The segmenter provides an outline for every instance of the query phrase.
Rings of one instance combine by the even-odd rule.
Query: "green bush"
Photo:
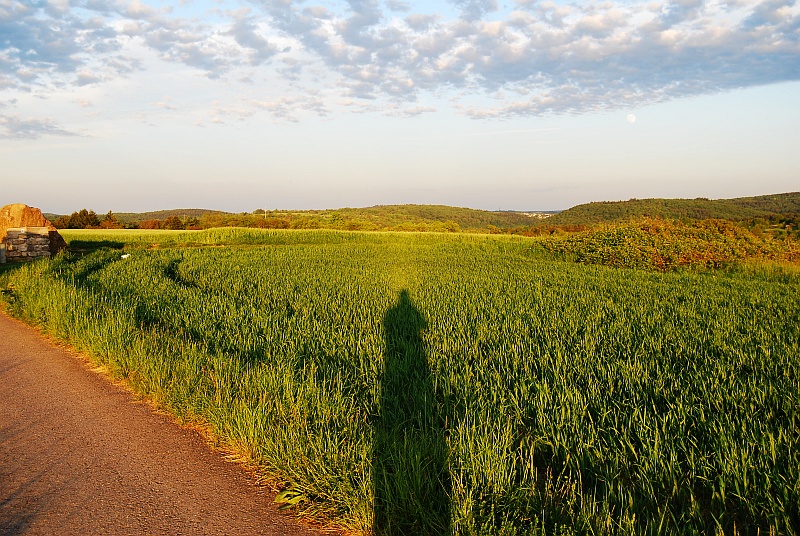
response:
[[[725,220],[704,220],[687,223],[656,219],[644,219],[620,224],[605,225],[578,233],[557,235],[541,239],[542,246],[550,252],[561,254],[582,263],[666,271],[682,268],[718,268],[735,262],[756,259],[792,262],[800,261],[800,244],[790,240],[778,240],[767,237],[760,237],[739,226]]]

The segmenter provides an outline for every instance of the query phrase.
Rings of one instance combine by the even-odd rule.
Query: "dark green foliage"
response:
[[[140,213],[116,213],[117,218],[121,221],[127,224],[135,224],[147,220],[160,220],[162,221],[174,216],[183,221],[190,218],[198,218],[212,214],[225,214],[219,211],[204,209],[197,209],[189,208],[187,209],[175,209],[155,211]]]
[[[185,228],[184,224],[179,217],[175,216],[169,216],[164,222],[162,228],[169,230],[181,230]]]
[[[730,200],[739,206],[774,214],[800,214],[800,192],[787,193],[768,195],[753,197],[738,198]]]
[[[722,219],[734,221],[748,220],[753,218],[774,216],[779,214],[800,213],[800,192],[744,198],[712,200],[704,198],[690,199],[632,199],[627,201],[607,202],[596,202],[578,205],[542,221],[538,225],[589,225],[603,222],[608,223],[643,217],[673,219]]]
[[[56,227],[66,229],[88,229],[100,227],[101,222],[95,212],[84,208],[79,211],[75,212],[68,216],[61,216],[51,223]]]
[[[521,213],[507,212],[493,212],[438,205],[389,205],[358,209],[340,209],[342,216],[358,219],[381,222],[384,227],[430,223],[437,222],[445,224],[449,222],[463,229],[486,229],[488,225],[494,225],[498,227],[508,227],[527,224],[531,223],[531,218]]]

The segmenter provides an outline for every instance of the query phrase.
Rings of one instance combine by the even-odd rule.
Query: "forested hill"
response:
[[[85,209],[81,211],[84,217],[75,212],[72,216],[46,215],[57,227],[64,228],[104,227],[108,228],[125,227],[181,229],[190,228],[195,229],[217,227],[324,228],[358,230],[392,230],[447,231],[474,230],[498,232],[502,229],[528,227],[550,213],[499,211],[495,212],[438,205],[386,205],[363,208],[349,208],[318,210],[267,210],[257,209],[252,212],[234,213],[201,209],[177,209],[143,213],[115,213],[104,216]]]
[[[439,205],[410,205],[385,205],[362,208],[348,208],[321,210],[288,211],[284,210],[255,211],[251,214],[210,214],[200,218],[201,225],[205,227],[239,225],[249,226],[258,225],[263,221],[267,226],[284,226],[294,228],[312,228],[316,227],[370,230],[451,230],[486,229],[490,226],[505,228],[529,226],[538,219],[539,215],[532,213],[508,212],[495,212]]]
[[[136,213],[113,212],[114,217],[121,223],[126,225],[137,224],[143,221],[152,220],[166,220],[171,217],[176,217],[181,219],[194,218],[198,218],[209,215],[220,214],[226,214],[225,212],[216,210],[192,208],[184,209],[173,209]],[[44,212],[44,216],[52,222],[65,215]],[[97,215],[102,218],[104,214]]]
[[[446,206],[442,205],[421,205],[410,204],[406,205],[386,205],[363,208],[347,208],[331,211],[323,211],[329,215],[337,213],[348,219],[365,219],[389,227],[399,225],[408,222],[418,223],[429,222],[455,222],[463,229],[485,228],[490,225],[503,228],[529,225],[537,218],[526,213],[502,211],[498,212]]]
[[[792,192],[790,193],[776,194],[753,197],[748,197],[732,199],[736,204],[743,207],[766,211],[778,214],[795,214],[800,213],[800,192]]]
[[[618,222],[640,217],[651,217],[671,219],[693,219],[698,220],[715,218],[733,221],[740,221],[758,218],[766,218],[780,214],[800,214],[800,192],[788,193],[729,199],[710,200],[705,198],[689,199],[632,199],[627,201],[605,202],[594,202],[575,206],[541,222],[547,225],[587,225],[604,222]]]
[[[321,210],[256,210],[244,213],[233,213],[203,209],[178,209],[141,213],[116,213],[103,216],[85,209],[70,216],[45,215],[59,228],[103,227],[107,228],[134,227],[149,229],[204,229],[214,227],[250,227],[306,229],[317,228],[352,230],[447,231],[507,232],[529,234],[541,234],[557,228],[564,230],[578,230],[594,224],[620,222],[641,218],[657,218],[677,220],[691,220],[720,219],[744,223],[747,228],[795,226],[800,213],[800,192],[730,199],[632,199],[627,201],[597,202],[579,205],[559,213],[488,211],[438,205],[385,205],[362,208],[348,208]]]
[[[199,218],[203,216],[214,214],[225,214],[221,211],[205,209],[195,209],[177,209],[163,210],[139,213],[120,213],[114,212],[114,216],[120,221],[124,223],[136,223],[147,220],[165,220],[171,217],[177,217],[182,219],[189,218]]]

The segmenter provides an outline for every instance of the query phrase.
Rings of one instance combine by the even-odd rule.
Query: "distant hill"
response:
[[[774,219],[779,215],[800,215],[800,192],[788,193],[730,199],[633,199],[626,201],[596,202],[579,205],[562,212],[536,212],[488,211],[440,205],[384,205],[362,208],[346,208],[322,210],[259,210],[253,213],[234,213],[205,209],[176,209],[137,213],[113,213],[118,221],[128,226],[136,226],[148,220],[162,221],[174,216],[187,226],[203,228],[232,226],[282,228],[321,228],[367,230],[498,231],[540,234],[550,228],[573,230],[597,223],[626,221],[644,217],[683,220],[723,219],[736,222],[749,221],[752,228],[757,218]],[[45,213],[47,218],[54,222],[58,215]],[[102,219],[105,214],[97,214]]]
[[[172,216],[176,216],[182,219],[189,218],[199,218],[206,215],[213,214],[227,214],[226,212],[206,209],[187,208],[189,209],[174,209],[155,211],[140,213],[120,213],[114,212],[114,216],[120,221],[124,223],[136,223],[147,220],[164,220]]]
[[[506,212],[495,212],[439,205],[410,205],[384,205],[362,208],[347,208],[320,210],[293,211],[273,210],[245,215],[211,215],[201,218],[200,224],[204,227],[215,226],[283,226],[287,228],[325,228],[359,230],[486,230],[492,227],[503,228],[529,226],[542,216],[538,213]]]
[[[318,210],[271,210],[266,212],[259,210],[255,213],[234,213],[204,209],[177,209],[138,213],[113,213],[117,220],[126,226],[137,225],[148,220],[163,220],[175,216],[184,222],[190,219],[197,220],[192,224],[204,228],[234,226],[266,226],[282,228],[331,228],[377,230],[437,230],[441,229],[486,230],[492,227],[506,228],[529,227],[539,219],[554,214],[542,212],[488,211],[439,205],[384,205],[362,208],[349,208]],[[58,218],[58,214],[46,214],[52,222]],[[102,219],[105,214],[97,214]]]
[[[172,209],[139,213],[112,212],[117,220],[125,224],[130,224],[139,223],[146,220],[165,220],[172,216],[176,216],[182,219],[191,218],[198,218],[212,214],[229,214],[222,211],[206,209],[187,208],[189,209]],[[64,215],[52,213],[44,213],[45,217],[52,222],[56,219]],[[106,213],[100,213],[97,217],[103,218]]]
[[[410,205],[384,205],[365,208],[347,208],[331,211],[323,211],[328,214],[339,213],[344,217],[356,219],[367,219],[388,226],[399,225],[406,222],[422,223],[427,222],[444,222],[451,221],[456,223],[463,229],[483,229],[490,225],[502,228],[530,225],[539,218],[533,212],[529,213],[505,211],[488,211],[440,205]]]
[[[706,198],[688,199],[632,199],[627,201],[605,202],[594,202],[575,206],[543,221],[547,225],[587,225],[604,222],[618,222],[640,217],[651,217],[671,219],[689,219],[700,220],[713,218],[734,221],[740,221],[783,214],[800,214],[800,192],[793,192],[753,197],[711,200]]]
[[[749,208],[766,211],[778,214],[795,214],[800,213],[800,192],[790,192],[792,193],[775,194],[752,197],[737,198],[730,200],[738,205]]]

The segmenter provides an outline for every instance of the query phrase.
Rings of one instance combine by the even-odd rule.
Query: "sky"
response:
[[[557,210],[592,201],[658,197],[729,198],[800,190],[800,2],[785,0],[564,1],[550,0],[164,0],[0,0],[0,204],[20,202],[62,215],[85,207],[99,212],[137,212],[174,208],[207,208],[237,212],[265,209],[320,209],[408,203],[449,205],[491,210]]]

